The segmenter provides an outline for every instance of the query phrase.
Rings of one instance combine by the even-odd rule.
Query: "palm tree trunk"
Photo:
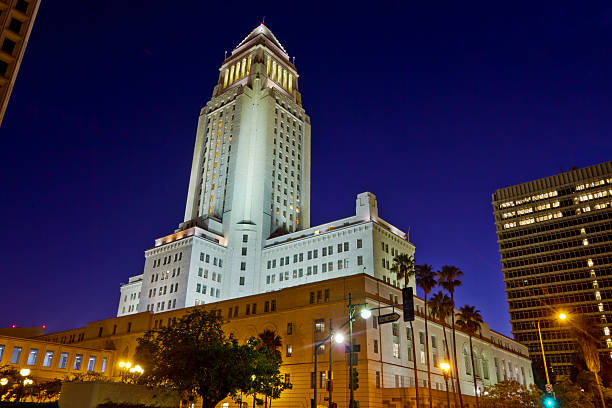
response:
[[[457,397],[455,389],[455,385],[454,381],[453,372],[456,368],[452,363],[451,365],[451,369],[449,373],[451,382],[453,395],[455,406],[455,408],[458,404],[457,401]],[[449,360],[450,363],[452,360],[449,349],[447,335],[445,327],[445,321],[443,321],[443,325],[442,325],[444,337],[446,351],[446,355]]]
[[[456,341],[455,324],[454,294],[455,293],[451,292],[451,300],[453,307],[451,315],[452,319],[452,327],[453,349],[454,358],[455,362],[457,387],[457,392],[459,397],[460,407],[463,408],[463,402],[462,398],[459,374],[458,366],[457,361]]]
[[[414,335],[413,324],[411,320],[410,325],[412,341],[413,362],[415,381],[415,388],[416,404],[416,408],[419,408],[419,399],[418,378],[418,373],[417,364],[415,343],[415,339]]]
[[[605,400],[603,395],[598,375],[595,371],[594,373],[598,389],[602,403],[603,408],[606,408]]]
[[[428,321],[427,298],[427,292],[424,295],[424,300],[425,322],[425,340],[427,360],[428,387],[429,403],[429,408],[433,408],[433,405],[431,391],[432,387],[431,382],[431,372],[430,361],[429,346],[428,325]]]
[[[473,352],[472,337],[470,334],[469,338],[470,348],[470,353],[472,369],[472,373],[474,385],[475,398],[476,402],[476,408],[480,407],[479,406],[478,397],[477,386],[476,371],[474,361]]]

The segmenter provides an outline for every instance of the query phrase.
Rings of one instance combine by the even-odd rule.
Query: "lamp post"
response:
[[[319,342],[315,342],[314,349],[314,400],[313,398],[315,407],[311,408],[316,408],[317,404],[318,392],[318,373],[317,369],[318,365],[318,350],[320,346],[324,344],[328,341],[330,342],[329,365],[329,372],[331,378],[331,366],[332,352],[331,348],[332,344],[332,339],[337,343],[344,343],[344,335],[341,333],[332,331],[329,336]],[[331,408],[331,387],[329,393],[329,404]],[[330,328],[331,326],[331,320],[330,322]]]
[[[352,328],[354,317],[355,319],[356,310],[359,306],[363,306],[360,312],[360,316],[365,320],[371,317],[371,311],[365,307],[366,305],[365,303],[357,304],[352,304],[351,292],[348,295],[349,323],[349,387],[350,393],[349,404],[349,408],[354,408],[353,370],[353,357],[354,353],[353,330],[353,326]]]
[[[537,321],[537,325],[540,344],[541,348],[541,352],[543,360],[544,367],[546,379],[546,391],[549,392],[548,389],[553,386],[551,386],[548,373],[547,366],[544,349],[543,346],[543,342],[541,332],[540,321],[539,318]]]
[[[450,403],[448,385],[448,380],[450,368],[450,364],[448,362],[444,361],[440,363],[440,367],[443,373],[444,381],[445,379],[446,390],[447,408],[450,408]]]
[[[128,362],[120,361],[118,365],[121,369],[122,370],[121,377],[122,382],[125,382],[125,377],[128,371],[132,365],[131,362],[127,361]]]

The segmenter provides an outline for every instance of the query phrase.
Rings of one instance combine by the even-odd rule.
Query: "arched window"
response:
[[[227,69],[225,69],[224,82],[224,88],[227,87],[228,83],[229,75],[229,70]]]
[[[465,369],[466,375],[472,375],[472,369],[470,355],[467,346],[464,346],[463,350]]]
[[[269,56],[267,56],[266,69],[266,75],[269,76],[270,76],[271,66],[271,60]]]
[[[242,79],[245,75],[246,67],[246,58],[243,58],[241,66],[241,77]]]
[[[483,352],[482,355],[482,365],[483,375],[484,379],[488,379],[490,378],[489,375],[488,358],[486,354],[486,353]]]
[[[250,74],[250,70],[252,61],[252,55],[249,55],[248,60],[247,68],[246,71],[246,75],[249,75]]]
[[[473,358],[474,362],[475,374],[477,377],[482,378],[481,367],[480,358],[480,354],[478,351],[478,349],[474,348],[473,351]]]
[[[229,82],[230,86],[233,82],[234,80],[234,74],[235,66],[232,66],[230,70],[230,75]]]

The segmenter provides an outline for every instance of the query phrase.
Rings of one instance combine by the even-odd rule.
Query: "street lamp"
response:
[[[132,365],[131,362],[127,361],[120,361],[118,365],[122,370],[121,377],[123,383],[125,380],[125,376]]]
[[[20,370],[20,375],[24,377],[28,376],[29,374],[30,376],[31,370],[27,368],[24,368]]]
[[[450,403],[448,385],[448,380],[449,376],[450,366],[449,362],[444,361],[440,363],[440,369],[442,370],[444,379],[445,379],[446,388],[447,408],[450,408]]]
[[[3,386],[7,385],[8,383],[8,379],[6,378],[1,378],[0,381],[0,385]]]
[[[351,294],[349,292],[348,298],[349,320],[349,385],[350,395],[349,404],[349,408],[354,408],[353,369],[353,358],[354,352],[353,335],[353,331],[352,327],[354,318],[355,318],[356,310],[358,307],[362,307],[359,314],[365,320],[371,317],[372,313],[367,307],[367,303],[357,304],[352,304]]]
[[[332,355],[332,341],[338,344],[344,343],[345,337],[341,332],[331,331],[331,320],[330,318],[330,328],[331,334],[324,339],[318,342],[315,342],[314,347],[314,392],[313,399],[315,407],[317,406],[318,392],[318,383],[319,379],[317,370],[318,362],[319,347],[329,341],[330,342],[329,359],[329,369],[328,374],[330,378],[326,378],[326,381],[331,381]],[[328,402],[330,407],[332,402],[331,393],[332,391],[331,384],[328,390],[329,394]]]
[[[567,319],[568,316],[564,313],[560,313],[558,316],[558,317],[560,320],[564,320]]]

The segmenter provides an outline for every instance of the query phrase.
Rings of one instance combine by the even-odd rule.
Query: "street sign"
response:
[[[383,324],[396,321],[400,318],[399,314],[394,312],[394,313],[387,314],[378,316],[378,324]]]
[[[360,344],[353,344],[353,352],[358,353],[356,352],[360,352]],[[347,345],[345,345],[345,353],[349,353],[349,346]]]

